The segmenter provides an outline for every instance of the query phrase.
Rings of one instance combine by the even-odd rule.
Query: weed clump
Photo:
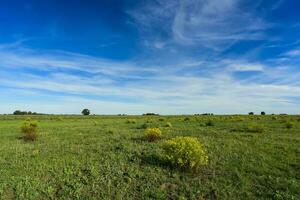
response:
[[[160,129],[158,128],[147,128],[145,134],[146,139],[150,142],[151,142],[161,139],[162,135],[162,133]]]
[[[27,141],[35,141],[37,139],[38,135],[38,125],[36,121],[26,121],[22,124],[21,129],[22,134],[23,132],[23,139]]]
[[[159,121],[165,121],[165,119],[163,118],[159,118]]]
[[[199,142],[196,138],[192,137],[184,137],[180,136],[167,141],[163,144],[163,148],[164,152],[163,155],[163,159],[167,162],[176,167],[187,170],[195,170],[199,169],[200,166],[205,165],[208,163],[208,156],[204,147],[202,143]]]

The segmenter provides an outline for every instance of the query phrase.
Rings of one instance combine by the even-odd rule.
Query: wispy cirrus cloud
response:
[[[213,0],[180,0],[172,1],[165,0],[165,1],[155,2],[147,2],[140,9],[127,11],[129,13],[139,25],[139,26],[143,32],[153,32],[158,28],[162,29],[165,34],[171,36],[172,42],[182,45],[197,45],[214,50],[223,50],[238,41],[247,41],[271,39],[264,31],[275,25],[266,21],[257,15],[256,10],[260,5],[260,2],[251,2],[236,0],[227,0],[223,1]],[[274,3],[278,3],[276,0]]]

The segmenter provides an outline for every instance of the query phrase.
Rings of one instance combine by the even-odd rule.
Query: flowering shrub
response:
[[[147,140],[151,142],[157,140],[161,138],[162,134],[161,130],[158,128],[150,128],[146,129],[146,131],[145,136]]]
[[[37,129],[38,125],[36,121],[25,121],[21,127],[21,132],[25,135],[23,136],[24,140],[29,140],[33,141],[37,139],[38,135]]]
[[[204,148],[203,144],[200,143],[196,138],[190,137],[182,137],[180,136],[167,141],[163,144],[164,155],[163,153],[163,155],[164,159],[172,165],[184,169],[194,170],[198,169],[201,165],[206,165],[208,162],[208,156]]]

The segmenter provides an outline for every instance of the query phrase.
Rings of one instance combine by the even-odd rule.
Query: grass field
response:
[[[300,199],[300,116],[128,116],[31,116],[32,120],[37,120],[39,128],[39,138],[33,142],[24,141],[18,138],[21,134],[20,127],[27,116],[7,116],[0,116],[0,199],[129,199],[276,199]],[[199,172],[184,171],[170,166],[160,160],[162,152],[161,146],[163,142],[177,136],[192,136],[197,138],[204,144],[209,156],[208,165],[202,167]],[[164,135],[161,140],[154,142],[149,142],[143,139],[145,123],[150,127],[159,127]],[[165,127],[168,122],[172,123],[172,127]],[[287,123],[293,123],[292,127],[287,128]]]

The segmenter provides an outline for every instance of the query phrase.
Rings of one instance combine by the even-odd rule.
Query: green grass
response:
[[[188,116],[188,120],[183,116],[164,116],[162,121],[159,116],[50,116],[31,116],[32,120],[37,120],[39,124],[39,136],[36,142],[28,142],[18,139],[21,134],[20,127],[27,116],[0,116],[0,199],[128,199],[296,199],[300,199],[300,116],[279,116],[275,118],[271,116]],[[204,144],[209,156],[209,163],[197,173],[186,172],[169,166],[162,162],[159,158],[162,152],[161,146],[164,141],[176,136],[192,136],[197,138]],[[152,143],[143,140],[145,129],[140,127],[148,122],[150,127],[159,127],[163,133],[163,139]],[[235,127],[246,127],[250,124],[256,124],[265,128],[263,132],[249,132],[245,129]],[[294,123],[291,129],[286,128],[286,121]],[[209,119],[213,122],[214,126],[204,126]],[[165,127],[166,122],[170,122],[172,127]],[[128,120],[137,122],[128,124]]]

